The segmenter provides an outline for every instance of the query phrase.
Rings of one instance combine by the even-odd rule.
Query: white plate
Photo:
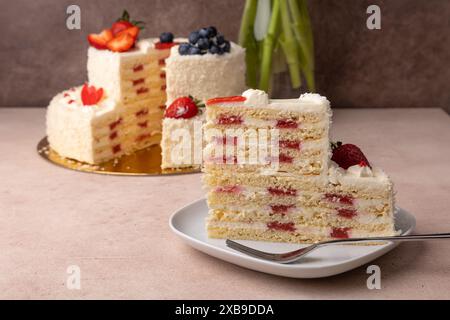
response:
[[[180,209],[170,217],[170,227],[179,237],[193,247],[207,254],[249,269],[281,276],[297,278],[316,278],[325,277],[342,273],[363,265],[383,255],[396,247],[397,243],[389,243],[382,245],[363,246],[345,245],[336,245],[316,249],[297,263],[282,264],[251,257],[236,251],[227,247],[224,239],[208,239],[205,227],[205,219],[208,213],[208,208],[205,199],[200,199]],[[305,245],[242,240],[239,242],[257,249],[272,252],[285,252],[299,248]],[[414,228],[416,223],[414,216],[399,207],[396,213],[396,230],[402,230],[402,235],[410,234]]]

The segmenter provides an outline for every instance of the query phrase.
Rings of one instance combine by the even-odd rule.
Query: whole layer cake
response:
[[[218,144],[223,146],[224,152],[232,145],[237,146],[242,136],[230,139],[230,130],[253,128],[257,130],[278,129],[278,166],[269,171],[266,163],[248,165],[237,161],[211,161],[205,163],[203,180],[207,191],[207,200],[210,211],[206,222],[209,237],[222,238],[293,242],[315,242],[339,238],[385,235],[394,235],[394,203],[392,182],[382,170],[373,167],[358,147],[348,144],[336,144],[331,151],[328,134],[331,112],[327,98],[314,94],[304,94],[299,99],[279,100],[269,100],[265,93],[257,90],[247,90],[242,96],[209,100],[206,104],[206,128],[213,128],[215,133],[207,142],[207,148],[218,150]],[[216,136],[221,131],[222,137]]]
[[[176,113],[162,125],[167,100],[166,87],[170,86],[170,100],[193,93],[201,99],[205,99],[218,95],[237,94],[244,89],[245,69],[245,50],[229,42],[213,27],[203,28],[192,33],[188,39],[175,39],[171,33],[162,33],[158,39],[149,39],[139,40],[141,22],[132,21],[125,10],[122,17],[98,34],[91,34],[87,37],[90,44],[88,51],[88,82],[82,87],[67,90],[57,95],[50,103],[47,113],[47,134],[50,147],[61,156],[91,164],[99,164],[159,143],[163,130],[165,136],[163,144],[163,168],[181,167],[198,165],[184,161],[179,166],[177,152],[171,150],[173,145],[170,140],[173,130],[183,127],[189,130],[194,120],[186,117],[183,113]],[[166,65],[166,61],[171,52],[176,56]]]

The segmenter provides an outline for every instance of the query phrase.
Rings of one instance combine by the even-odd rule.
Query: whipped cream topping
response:
[[[353,165],[347,169],[347,174],[349,174],[353,175],[357,177],[372,177],[374,176],[372,171],[369,166]]]
[[[334,161],[330,160],[329,164],[328,175],[330,182],[334,184],[339,184],[343,182],[360,181],[360,182],[367,181],[383,181],[388,180],[388,176],[381,169],[377,168],[371,168],[367,166],[354,165],[350,167],[346,170],[342,168]],[[359,179],[363,177],[365,179]]]
[[[267,93],[261,90],[251,89],[249,89],[245,91],[241,94],[246,98],[244,105],[251,106],[265,106],[269,104],[269,100],[268,95]]]

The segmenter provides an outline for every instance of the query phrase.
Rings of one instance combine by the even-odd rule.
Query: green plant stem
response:
[[[283,51],[285,55],[289,70],[291,82],[293,88],[299,88],[301,85],[301,79],[300,68],[299,55],[296,42],[291,27],[290,15],[287,3],[288,2],[284,0],[280,2],[280,11],[282,26],[282,35],[280,41]]]
[[[266,36],[264,39],[262,53],[260,71],[259,89],[263,90],[267,92],[269,89],[270,79],[272,71],[272,59],[274,50],[275,38],[276,40],[278,25],[279,25],[280,9],[279,0],[273,0],[272,13],[271,18]]]
[[[307,85],[310,91],[315,91],[314,70],[314,63],[312,43],[311,30],[309,22],[309,18],[306,5],[306,1],[302,0],[288,0],[288,2],[292,18],[292,26],[299,50],[299,57],[303,73],[307,82]]]
[[[247,84],[249,87],[254,88],[257,86],[257,68],[259,59],[258,54],[258,50],[256,40],[254,37],[254,30],[253,32],[257,8],[257,0],[246,0],[244,11],[242,18],[239,35],[239,43],[242,47],[246,48]]]

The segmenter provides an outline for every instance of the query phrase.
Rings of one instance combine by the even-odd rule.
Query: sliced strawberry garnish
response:
[[[101,50],[107,48],[107,44],[113,37],[112,31],[108,29],[104,29],[101,33],[97,34],[89,34],[88,36],[88,40],[91,46]]]
[[[118,37],[125,33],[129,34],[131,36],[135,39],[138,37],[140,29],[139,28],[135,26],[132,26],[119,32],[114,36],[117,37]]]
[[[362,166],[367,166],[371,167],[369,162],[364,154],[359,147],[353,144],[343,144],[339,142],[335,144],[332,144],[333,154],[331,159],[338,164],[341,168],[347,169],[354,165],[362,164]]]
[[[134,26],[130,21],[121,20],[114,22],[111,28],[111,29],[113,36],[115,36],[119,33],[125,30]]]
[[[172,104],[166,109],[164,117],[169,118],[182,118],[187,119],[196,116],[198,112],[198,108],[194,100],[190,97],[180,97],[172,102]]]
[[[98,103],[101,99],[103,95],[103,89],[101,88],[97,89],[93,86],[89,86],[85,83],[81,91],[81,98],[83,105],[87,106],[90,105],[94,105]]]
[[[132,48],[135,42],[135,38],[126,32],[125,32],[109,41],[107,44],[107,48],[112,51],[115,52],[123,52],[127,51],[131,48]]]
[[[207,105],[212,105],[222,103],[242,102],[246,101],[246,97],[242,96],[231,96],[229,97],[220,97],[207,100]]]

